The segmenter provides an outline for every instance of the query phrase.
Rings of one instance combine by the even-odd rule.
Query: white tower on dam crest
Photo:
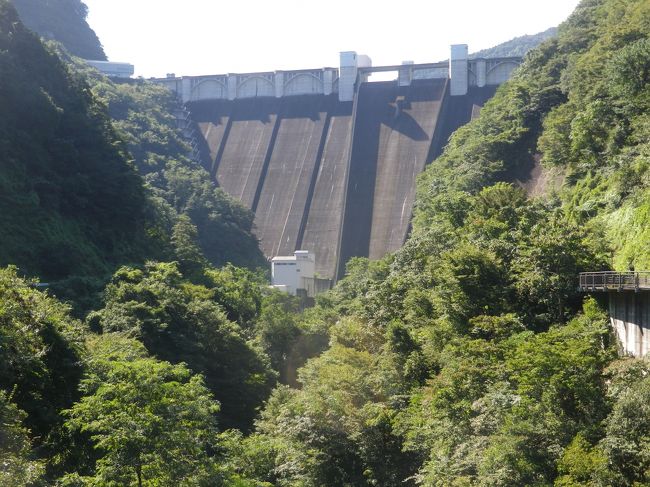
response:
[[[469,63],[468,46],[464,44],[451,45],[451,53],[449,67],[450,89],[450,94],[453,96],[462,96],[468,94],[469,76]]]
[[[339,89],[339,101],[353,101],[359,73],[358,68],[367,68],[372,66],[372,61],[367,55],[359,55],[353,51],[340,52]]]

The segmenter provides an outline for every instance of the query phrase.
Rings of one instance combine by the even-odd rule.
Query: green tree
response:
[[[79,323],[70,317],[68,308],[46,294],[35,289],[32,282],[19,278],[14,267],[0,270],[0,389],[12,392],[12,401],[27,413],[26,426],[43,442],[60,421],[59,411],[70,406],[77,397],[77,385],[82,373],[81,360],[83,332]]]
[[[642,485],[650,482],[650,444],[648,439],[650,435],[650,411],[648,411],[648,401],[650,397],[650,380],[645,378],[637,382],[620,394],[606,423],[606,436],[602,441],[600,445],[618,479],[614,485]]]
[[[205,386],[201,377],[194,375],[183,365],[174,365],[149,358],[135,358],[131,360],[105,360],[101,358],[91,363],[90,369],[81,386],[84,397],[69,410],[64,413],[67,418],[66,425],[70,430],[89,433],[99,454],[94,475],[82,478],[86,485],[161,486],[219,485],[217,467],[208,453],[216,434],[215,414],[218,410],[218,405]]]
[[[614,480],[608,473],[607,458],[600,449],[593,447],[583,434],[579,433],[565,449],[561,459],[558,463],[559,476],[554,485],[558,487],[582,487],[606,485],[612,485]]]
[[[35,484],[44,471],[42,463],[33,459],[28,431],[23,425],[26,414],[17,408],[9,399],[6,393],[0,389],[0,485],[21,487]]]
[[[522,235],[512,265],[514,277],[514,285],[520,298],[525,304],[521,305],[528,311],[530,317],[543,324],[564,321],[579,308],[580,298],[576,288],[576,277],[580,272],[587,271],[593,267],[601,268],[606,265],[597,255],[593,248],[588,242],[584,231],[558,216],[551,216],[534,225],[526,235]]]
[[[152,356],[174,363],[185,362],[193,372],[204,374],[207,385],[221,404],[220,421],[225,427],[235,427],[246,430],[250,428],[257,409],[266,398],[276,378],[263,353],[247,341],[246,334],[239,325],[228,320],[223,308],[216,300],[220,293],[205,286],[192,284],[183,277],[175,263],[150,263],[141,268],[122,268],[117,271],[106,291],[104,308],[89,318],[90,324],[104,332],[127,332],[138,338]]]
[[[266,295],[262,302],[261,312],[255,328],[255,334],[261,346],[269,356],[274,369],[280,371],[280,378],[283,383],[295,378],[295,370],[288,370],[292,364],[288,362],[294,346],[302,331],[298,323],[297,316],[299,308],[299,299],[275,290]]]
[[[263,298],[261,288],[267,283],[261,274],[228,264],[220,269],[209,269],[205,271],[205,278],[210,288],[214,293],[214,299],[223,306],[230,320],[238,324],[245,329],[250,329],[259,315],[261,310]]]
[[[176,223],[173,227],[171,241],[180,265],[180,269],[185,275],[192,276],[199,276],[208,263],[201,250],[197,245],[198,233],[196,226],[192,224],[191,219],[186,215],[180,215]]]

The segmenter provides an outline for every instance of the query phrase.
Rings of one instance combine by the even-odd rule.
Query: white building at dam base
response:
[[[307,250],[296,250],[293,256],[276,256],[271,260],[272,270],[272,287],[281,291],[294,295],[302,295],[312,298],[317,295],[330,289],[332,282],[328,279],[321,279],[316,277],[315,268],[315,255]]]

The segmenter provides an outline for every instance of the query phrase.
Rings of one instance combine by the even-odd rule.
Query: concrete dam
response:
[[[155,80],[176,92],[189,114],[187,131],[195,127],[202,161],[220,187],[255,212],[255,232],[267,257],[292,254],[297,249],[309,250],[316,255],[316,273],[324,278],[337,279],[344,271],[346,262],[355,255],[376,259],[398,249],[408,236],[415,194],[416,178],[429,162],[439,155],[452,132],[470,120],[520,62],[519,58],[484,59],[468,60],[466,45],[452,46],[450,62],[373,67],[368,57],[351,52],[341,53],[341,68],[192,77],[169,77]],[[395,71],[398,77],[393,81],[370,82],[369,75],[383,71]]]

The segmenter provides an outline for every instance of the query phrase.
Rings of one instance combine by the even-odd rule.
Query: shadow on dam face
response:
[[[316,256],[316,272],[324,277],[336,278],[343,274],[346,261],[355,256],[378,258],[401,247],[408,234],[415,193],[416,178],[430,160],[439,155],[452,132],[471,119],[472,112],[494,93],[494,89],[473,89],[466,97],[449,97],[446,79],[413,81],[410,86],[399,87],[395,81],[366,83],[360,85],[354,102],[339,102],[337,95],[310,95],[190,102],[188,108],[203,137],[206,165],[219,187],[255,211],[255,232],[267,257],[292,253],[298,248],[312,251]]]
[[[435,133],[446,90],[446,80],[419,80],[406,87],[398,87],[395,82],[364,83],[359,89],[347,193],[347,200],[341,240],[341,265],[338,270],[339,277],[343,272],[345,263],[352,257],[359,256],[378,258],[402,246],[408,232],[415,191],[416,176],[424,169]]]

